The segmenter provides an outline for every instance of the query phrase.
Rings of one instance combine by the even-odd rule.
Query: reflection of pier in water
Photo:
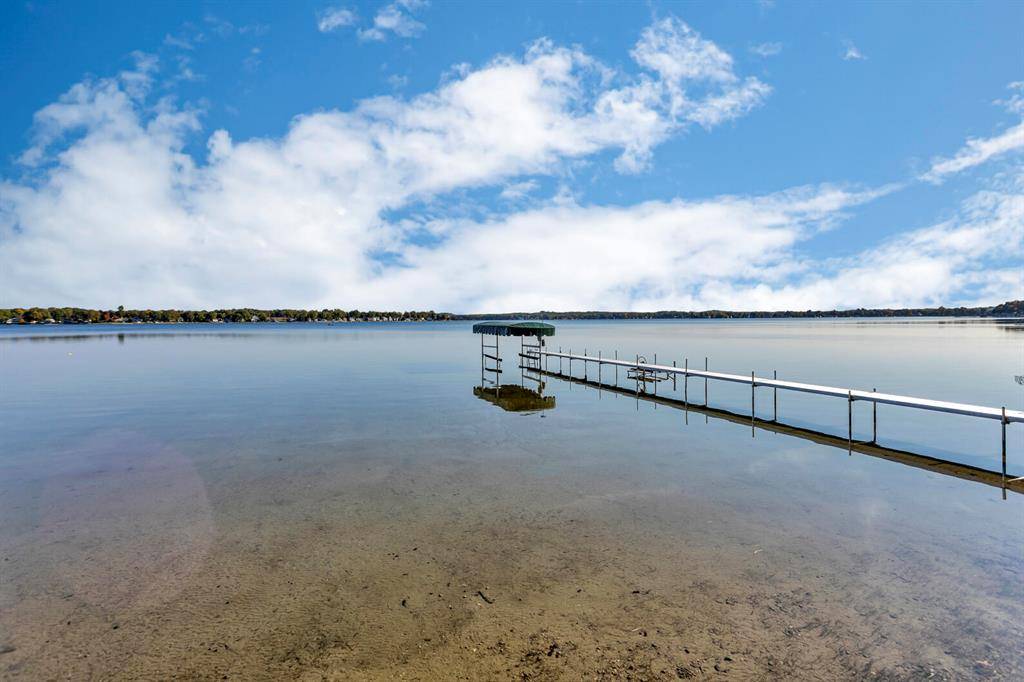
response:
[[[473,326],[473,332],[480,335],[480,386],[472,391],[480,397],[500,405],[504,391],[516,391],[543,399],[544,377],[555,377],[562,380],[636,398],[684,411],[688,417],[690,412],[750,426],[752,435],[759,429],[794,436],[847,451],[851,455],[857,453],[1000,488],[1005,500],[1008,491],[1024,495],[1024,476],[1007,473],[1007,424],[1024,421],[1024,413],[953,402],[779,380],[774,373],[771,379],[758,378],[752,371],[750,377],[709,371],[707,357],[704,370],[689,369],[689,360],[684,360],[683,367],[658,365],[656,354],[652,363],[637,355],[635,361],[619,359],[616,351],[612,357],[557,351],[545,350],[544,338],[555,334],[554,326],[541,323],[481,323]],[[1001,472],[938,458],[887,447],[878,443],[878,407],[880,403],[915,409],[998,420],[1002,429]],[[845,398],[848,405],[849,433],[844,437],[778,421],[778,393],[780,389]],[[751,415],[708,406],[708,380],[751,385]],[[520,386],[501,384],[502,362],[498,339],[503,336],[518,336],[520,340],[519,356]],[[872,402],[870,440],[855,440],[853,436],[853,400]],[[757,417],[756,392],[757,387],[772,388],[773,419]],[[689,378],[703,379],[703,404],[689,400]],[[673,392],[677,389],[680,378],[683,384],[683,399],[657,394],[658,383],[671,382]],[[627,379],[636,385],[633,390],[618,386],[618,372],[625,369]],[[601,371],[606,364],[614,373],[614,384],[603,383]],[[583,378],[572,375],[573,360],[584,364]],[[586,369],[592,364],[597,366],[597,380],[589,379]],[[538,392],[525,389],[526,380],[537,382]],[[547,362],[557,358],[558,372],[550,371]],[[562,360],[568,360],[568,373],[562,374]],[[484,342],[484,336],[494,336],[494,344]],[[495,361],[493,366],[488,366],[487,359]],[[537,340],[526,344],[526,339]]]
[[[503,336],[520,337],[519,365],[522,387],[528,380],[536,382],[542,392],[545,375],[585,385],[646,401],[695,412],[750,426],[753,436],[757,428],[794,436],[819,443],[892,461],[1001,488],[1004,500],[1008,490],[1024,494],[1024,476],[1009,475],[1007,470],[1006,426],[1011,423],[1024,423],[1024,412],[1019,411],[891,394],[782,380],[774,372],[771,379],[757,377],[753,371],[749,376],[710,371],[706,357],[703,370],[690,368],[688,358],[683,364],[659,365],[655,354],[653,363],[638,355],[631,361],[619,358],[616,351],[613,357],[566,352],[545,350],[544,338],[555,334],[554,325],[531,322],[505,323],[490,322],[474,324],[472,332],[481,334],[481,369],[480,394],[490,385],[496,399],[505,388],[499,382],[502,371],[498,339]],[[877,441],[877,408],[879,404],[998,420],[1001,428],[1001,471],[988,470],[948,460],[882,446]],[[846,438],[778,421],[778,390],[841,398],[848,403],[848,433]],[[708,406],[709,381],[745,384],[751,388],[749,415]],[[872,440],[854,440],[853,405],[855,401],[872,402]],[[773,419],[756,417],[756,388],[772,388]],[[703,405],[689,400],[690,377],[703,381]],[[671,391],[676,392],[680,378],[683,385],[683,400],[658,394],[658,384],[670,381]],[[619,386],[619,369],[625,370],[627,380],[636,384],[633,390]],[[614,373],[615,384],[603,383],[602,372],[606,364]],[[584,377],[573,376],[573,361],[583,364]],[[597,380],[588,379],[587,368],[596,364]],[[558,371],[549,371],[548,362],[557,359]],[[486,344],[484,336],[493,336],[494,344]],[[563,361],[567,361],[568,373],[562,373]],[[493,367],[486,364],[489,359],[495,363]],[[527,344],[528,337],[536,340]]]
[[[988,485],[1008,491],[1024,494],[1024,477],[1008,477],[999,471],[994,471],[903,450],[886,447],[871,441],[850,440],[842,436],[837,436],[807,428],[789,425],[775,420],[756,417],[720,408],[702,405],[673,398],[604,383],[597,380],[579,377],[541,369],[541,373],[547,376],[648,402],[667,406],[688,413],[694,413],[772,432],[792,436],[849,452],[854,452],[892,461],[928,471]]]

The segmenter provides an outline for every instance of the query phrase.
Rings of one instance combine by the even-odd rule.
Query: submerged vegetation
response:
[[[632,312],[594,311],[577,311],[563,312],[547,311],[491,314],[457,314],[429,311],[369,311],[334,309],[311,310],[238,308],[209,310],[129,310],[120,305],[115,311],[70,307],[43,307],[0,309],[0,323],[17,324],[60,323],[70,324],[91,323],[198,323],[325,322],[535,319],[542,320],[601,319],[706,319],[867,317],[1024,317],[1024,301],[1018,300],[992,306],[968,307],[901,308],[787,311],[728,311],[724,310]]]

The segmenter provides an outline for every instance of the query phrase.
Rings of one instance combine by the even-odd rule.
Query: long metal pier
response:
[[[747,385],[823,395],[846,399],[850,401],[865,401],[956,414],[1000,420],[1007,424],[1013,422],[1024,423],[1024,411],[926,399],[900,395],[787,381],[750,375],[740,375],[692,369],[673,365],[662,365],[559,352],[543,350],[541,356],[595,364],[617,366],[643,372],[703,378]]]
[[[705,370],[691,369],[687,358],[683,366],[658,364],[656,355],[655,362],[649,363],[639,355],[632,361],[618,359],[618,354],[613,358],[568,352],[546,350],[542,348],[535,350],[537,361],[547,374],[547,361],[553,358],[559,361],[558,375],[562,377],[562,361],[568,361],[568,376],[572,379],[572,362],[582,362],[584,366],[584,381],[587,381],[587,367],[592,363],[597,364],[599,384],[603,365],[613,366],[616,371],[615,386],[618,387],[618,368],[626,368],[628,380],[635,382],[635,395],[648,394],[648,384],[652,384],[655,399],[659,382],[670,380],[675,389],[678,377],[683,377],[683,406],[691,405],[688,395],[689,377],[704,379],[704,392],[703,407],[708,408],[708,381],[720,381],[749,385],[751,389],[750,422],[753,436],[756,421],[756,389],[760,387],[773,389],[774,416],[771,421],[777,423],[778,411],[777,395],[779,390],[813,394],[845,399],[848,407],[847,447],[851,454],[854,448],[853,427],[853,404],[856,400],[873,403],[871,444],[877,445],[877,404],[883,404],[944,413],[998,420],[1001,428],[1001,476],[1004,499],[1007,483],[1019,483],[1023,477],[1012,478],[1007,475],[1007,449],[1006,428],[1009,423],[1024,423],[1024,411],[920,398],[894,394],[781,380],[774,376],[770,378],[757,377],[753,371],[749,376],[709,371],[705,357]]]
[[[900,449],[884,446],[872,441],[853,441],[851,446],[845,438],[812,429],[783,423],[776,420],[757,417],[754,422],[758,429],[795,437],[828,446],[895,462],[934,473],[983,484],[1006,491],[1024,495],[1024,477],[1008,478],[1005,473]],[[555,371],[540,370],[542,374],[578,384],[647,402],[730,422],[737,424],[747,424],[751,422],[750,416],[719,407],[712,407],[701,404],[688,403],[681,399],[644,393],[638,395],[630,388],[620,387],[597,380],[571,376]]]
[[[1007,476],[1007,424],[1024,422],[1024,412],[1002,408],[991,408],[963,402],[954,402],[856,389],[780,380],[774,372],[771,379],[759,377],[753,372],[749,375],[709,371],[707,356],[704,370],[690,370],[688,357],[680,368],[673,360],[673,365],[657,365],[657,354],[652,364],[639,354],[635,360],[618,359],[617,350],[612,357],[568,352],[545,350],[543,343],[529,349],[529,354],[519,353],[523,357],[531,357],[540,373],[622,392],[618,382],[618,368],[626,368],[628,380],[636,383],[635,396],[659,402],[679,403],[685,409],[693,408],[706,414],[719,413],[734,421],[738,414],[708,407],[708,381],[720,381],[749,385],[751,389],[751,435],[756,426],[770,424],[796,431],[801,430],[778,422],[778,390],[791,391],[842,398],[847,401],[848,428],[846,441],[847,449],[852,456],[854,451],[863,452],[863,446],[869,445],[878,450],[878,404],[890,404],[897,407],[998,420],[1001,433],[1001,472],[984,472],[997,476],[1002,490],[1002,498],[1006,499],[1008,487],[1015,490],[1024,480],[1024,476]],[[855,441],[853,437],[853,403],[858,400],[872,403],[871,440]],[[757,418],[757,391],[759,387],[772,388],[773,416],[770,420]],[[663,381],[671,381],[674,390],[680,375],[683,379],[683,400],[657,397],[657,384]],[[689,377],[703,380],[703,406],[689,400]],[[614,385],[601,382],[601,370],[605,364],[614,368]],[[572,361],[584,364],[584,378],[572,376]],[[587,369],[591,363],[597,365],[597,382],[588,379]],[[558,358],[558,372],[548,371],[549,358]],[[562,374],[562,360],[567,360],[568,373]],[[652,392],[648,392],[648,384],[652,385]]]

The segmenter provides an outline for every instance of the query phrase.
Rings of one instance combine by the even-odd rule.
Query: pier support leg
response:
[[[753,370],[751,373],[751,429],[752,439],[755,435],[755,416],[756,412],[755,405],[755,375]]]
[[[852,425],[853,421],[852,416],[852,403],[853,405],[852,391],[848,391],[848,455],[852,455]]]
[[[1005,501],[1006,498],[1006,481],[1007,459],[1006,434],[1007,419],[1006,418],[1006,408],[1002,406],[1001,427],[1002,470],[1002,496]]]
[[[635,361],[635,371],[636,387],[635,391],[636,397],[636,407],[638,412],[639,406],[640,380],[639,360],[639,356],[636,354]]]
[[[704,405],[706,409],[708,406],[708,380],[706,376],[704,379]],[[708,357],[705,357],[705,372],[708,371],[709,364],[708,361]],[[709,416],[706,410],[705,412],[705,423],[707,424],[709,421]]]
[[[688,412],[689,414],[688,406],[688,358],[684,358],[684,392],[685,422],[688,426]]]
[[[705,375],[704,382],[704,406],[707,407],[708,405],[708,380]],[[705,357],[705,372],[709,371],[708,370],[708,359],[709,358]]]
[[[877,444],[877,408],[878,404],[877,401],[873,401],[873,415],[872,428],[873,426],[872,435],[872,444]],[[873,393],[877,391],[877,389],[873,387],[872,391]]]
[[[688,411],[688,358],[684,358],[684,404]]]

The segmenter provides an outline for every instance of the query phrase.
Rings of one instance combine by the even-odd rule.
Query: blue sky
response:
[[[0,150],[0,305],[382,307],[485,311],[548,309],[797,308],[993,303],[1024,296],[1021,277],[1024,176],[1021,165],[1024,4],[1016,3],[432,3],[411,0],[391,3],[6,3],[0,10],[3,93]]]

